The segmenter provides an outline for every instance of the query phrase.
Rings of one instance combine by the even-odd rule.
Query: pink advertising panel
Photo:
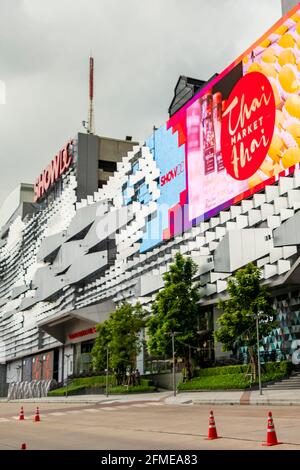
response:
[[[300,158],[300,3],[294,9],[278,21],[264,36],[221,73],[212,80],[182,108],[168,120],[166,129],[177,135],[177,147],[184,147],[186,189],[178,195],[178,203],[169,209],[170,214],[181,205],[182,210],[180,216],[184,216],[183,229],[190,227],[193,222],[203,220],[263,189],[265,185],[275,183],[280,176],[291,174],[299,166]],[[174,217],[168,217],[172,222],[164,232],[164,240],[176,234],[174,230]]]

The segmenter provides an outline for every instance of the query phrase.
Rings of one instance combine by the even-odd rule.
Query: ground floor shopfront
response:
[[[62,326],[61,333],[65,335],[65,339],[64,344],[57,343],[57,346],[49,350],[40,351],[25,357],[10,361],[6,365],[6,383],[25,381],[54,379],[58,382],[63,382],[68,376],[85,374],[90,372],[92,367],[92,358],[91,353],[94,343],[96,335],[96,327],[90,323],[87,323],[80,320],[75,320],[72,324],[66,327],[66,325]]]
[[[96,324],[76,319],[60,323],[59,334],[64,336],[64,344],[59,344],[50,350],[44,350],[23,358],[8,362],[6,368],[6,379],[7,383],[24,381],[54,379],[58,382],[63,382],[67,377],[87,374],[92,371],[92,349],[97,335],[96,330]],[[295,355],[300,345],[300,292],[296,289],[288,291],[286,290],[274,298],[274,307],[277,313],[278,327],[267,337],[261,339],[260,353],[262,362],[287,360],[295,362]],[[211,341],[203,340],[203,352],[205,359],[209,359],[209,364],[213,360],[219,363],[235,360],[242,362],[247,362],[247,348],[240,347],[235,353],[222,351],[222,346],[218,343],[211,344]],[[167,361],[153,360],[143,351],[137,359],[137,366],[142,373],[147,373],[163,371],[167,368]],[[218,328],[218,319],[221,313],[215,306],[207,306],[208,317],[214,321],[210,331]]]

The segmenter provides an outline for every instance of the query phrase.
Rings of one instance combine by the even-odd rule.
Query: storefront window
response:
[[[94,341],[86,341],[81,344],[81,352],[82,354],[87,353],[91,353],[94,343]]]

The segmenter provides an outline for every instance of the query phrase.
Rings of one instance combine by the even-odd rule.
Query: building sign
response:
[[[156,163],[160,170],[160,187],[161,195],[157,202],[157,213],[162,212],[160,206],[164,206],[163,212],[165,216],[161,225],[158,218],[148,222],[146,236],[151,237],[151,231],[160,235],[142,243],[141,251],[145,251],[161,241],[166,240],[202,221],[209,218],[261,190],[267,185],[274,184],[280,177],[290,175],[300,165],[300,3],[276,23],[269,31],[228,67],[204,86],[191,100],[174,114],[155,134],[155,145],[151,145]],[[174,184],[180,167],[180,185]],[[178,165],[182,159],[183,155],[184,165]],[[176,135],[176,146],[172,140]],[[160,159],[161,154],[165,160]]]
[[[70,140],[65,146],[55,157],[45,170],[41,174],[37,179],[34,184],[34,202],[36,202],[45,195],[45,194],[62,175],[67,171],[71,164],[73,160],[72,150],[73,140]]]
[[[221,149],[224,166],[228,174],[235,179],[240,180],[248,179],[259,169],[266,157],[270,146],[274,131],[275,117],[275,101],[272,87],[268,79],[261,72],[252,72],[239,80],[233,89],[230,95],[225,109],[222,116],[221,129]]]
[[[68,335],[69,339],[73,340],[74,339],[78,338],[92,334],[94,334],[98,331],[96,331],[96,327],[92,327],[90,328],[73,333]]]
[[[177,164],[173,169],[169,170],[166,174],[161,177],[160,181],[160,185],[161,187],[170,182],[174,179],[178,177],[180,174],[184,172],[184,162],[180,162],[182,163]]]

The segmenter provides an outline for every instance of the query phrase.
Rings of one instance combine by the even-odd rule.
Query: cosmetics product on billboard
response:
[[[213,121],[213,98],[212,93],[206,93],[201,99],[201,123],[202,139],[203,147],[204,169],[204,173],[207,174],[211,173],[215,171],[215,137]]]
[[[187,128],[188,137],[187,142],[188,151],[191,152],[195,151],[199,151],[200,143],[199,120],[200,122],[200,104],[198,100],[198,106],[195,106],[188,108],[186,116]]]
[[[221,152],[221,132],[222,110],[222,96],[220,92],[218,92],[213,95],[213,120],[214,124],[215,142],[215,154],[217,170],[218,172],[223,171],[225,167],[224,168],[223,160]]]

